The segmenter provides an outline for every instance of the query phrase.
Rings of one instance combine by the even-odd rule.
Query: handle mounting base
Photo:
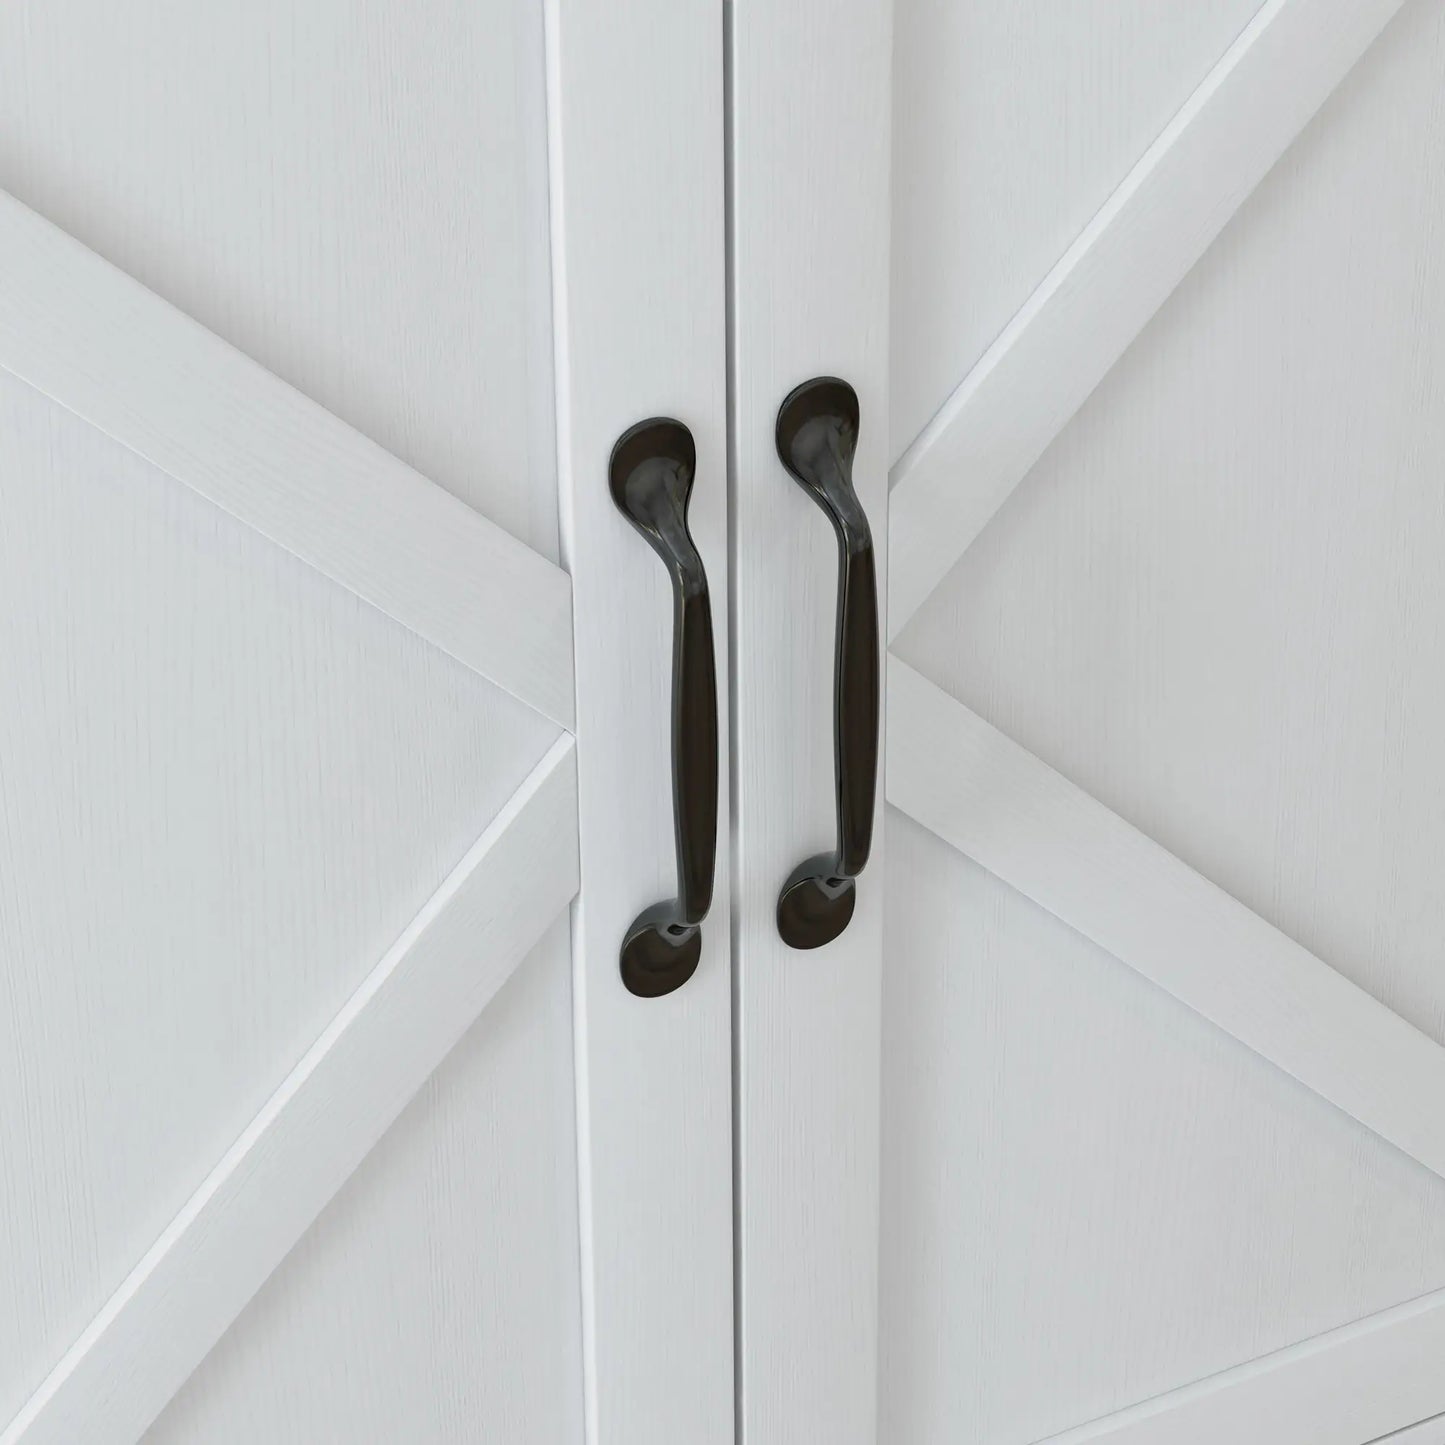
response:
[[[785,883],[777,902],[776,919],[779,935],[788,946],[800,950],[817,948],[833,941],[846,929],[853,916],[856,900],[855,879],[838,872],[839,859],[836,853],[816,855],[797,866]]]

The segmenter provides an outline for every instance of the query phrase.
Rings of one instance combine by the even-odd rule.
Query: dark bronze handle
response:
[[[631,427],[616,443],[609,464],[609,486],[616,505],[662,558],[672,580],[675,601],[672,698],[672,772],[678,897],[646,908],[630,927],[621,946],[620,969],[625,986],[636,995],[655,998],[677,989],[693,975],[700,958],[702,922],[712,901],[716,843],[718,758],[715,658],[708,588],[704,566],[687,527],[687,509],[695,471],[695,446],[689,429],[675,419],[653,418]]]
[[[828,516],[839,542],[839,577],[835,664],[834,732],[838,849],[806,859],[791,873],[779,896],[776,915],[779,934],[790,947],[809,950],[838,938],[853,917],[856,895],[855,877],[865,868],[870,852],[876,787],[880,690],[879,639],[875,566],[871,530],[850,478],[859,425],[859,403],[853,387],[838,378],[818,377],[799,386],[784,400],[776,421],[776,449],[787,471]]]

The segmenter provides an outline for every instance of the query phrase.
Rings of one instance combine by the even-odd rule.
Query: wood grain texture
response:
[[[558,568],[390,455],[14,200],[0,192],[0,367],[26,382],[564,728],[573,720],[570,586]]]
[[[1440,1043],[1445,1042],[1444,897],[1438,860],[1445,852],[1445,674],[1437,663],[1445,647],[1445,510],[1439,481],[1445,464],[1445,248],[1444,10],[1431,0],[1406,7],[895,645],[900,657]]]
[[[964,1441],[1033,1441],[1338,1327],[1445,1284],[1445,1184],[1098,947],[894,809],[889,811],[884,1001],[880,1440],[935,1445]],[[1242,1430],[1216,1433],[1215,1441],[1276,1439]],[[1382,1383],[1375,1405],[1392,1401]]]
[[[3,1445],[133,1442],[201,1360],[488,1002],[577,889],[574,740],[560,738],[298,1063],[0,1436]]]
[[[533,0],[411,0],[264,0],[220,9],[161,0],[16,0],[0,9],[0,187],[546,557],[558,558],[547,251],[544,68],[541,9]]]
[[[475,1441],[580,1443],[583,1439],[569,928],[559,917],[145,1435],[146,1445],[317,1445],[328,1440],[357,1445],[471,1445]]]
[[[1055,1437],[1040,1445],[1088,1445],[1097,1441],[1120,1445],[1210,1445],[1224,1438],[1245,1445],[1355,1445],[1377,1437],[1375,1432],[1437,1408],[1445,1399],[1439,1363],[1445,1348],[1445,1292],[1437,1292],[1107,1419]],[[1379,1440],[1423,1445],[1443,1438],[1437,1421],[1427,1421]]]
[[[844,377],[857,391],[862,417],[852,479],[874,535],[881,619],[887,595],[887,303],[891,0],[805,0],[796,4],[731,6],[732,460],[736,778],[736,973],[740,1440],[746,1445],[795,1440],[860,1445],[875,1439],[877,1351],[878,1055],[884,837],[879,823],[849,928],[827,947],[801,954],[781,943],[774,918],[779,890],[801,860],[836,846],[833,727],[838,548],[827,518],[784,471],[774,449],[777,409],[794,386],[819,374]]]
[[[1258,10],[1260,0],[1200,0],[1186,5],[1159,5],[1150,0],[1020,0],[1004,5],[950,3],[946,0],[896,0],[894,11],[890,335],[891,463],[920,432],[1160,133]]]
[[[1007,497],[1397,10],[1401,0],[1267,0],[1260,11],[900,459],[892,474],[890,636],[897,634],[971,544]]]
[[[606,0],[554,0],[548,7],[549,109],[561,508],[564,554],[574,583],[582,887],[574,919],[579,1151],[588,1440],[593,1445],[733,1445],[730,939],[728,639],[722,25],[715,4],[646,0],[620,8]],[[606,481],[611,450],[625,429],[650,416],[675,416],[692,431],[698,456],[688,521],[706,570],[718,668],[719,786],[715,887],[697,971],[682,988],[662,998],[642,1000],[626,991],[619,974],[620,942],[641,910],[676,894],[671,730],[673,598],[666,567],[613,504]]]
[[[1445,1095],[1445,1049],[1277,930],[895,658],[889,664],[888,801],[1241,1042],[1437,1174],[1445,1177],[1445,1119],[1435,1102]]]
[[[7,1421],[139,1258],[557,736],[555,727],[13,377],[0,372],[0,673],[0,1109],[0,1425]]]

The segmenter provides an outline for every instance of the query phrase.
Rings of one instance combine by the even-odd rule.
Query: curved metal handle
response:
[[[855,877],[865,868],[870,852],[876,788],[880,689],[879,638],[875,566],[870,526],[852,484],[851,473],[859,426],[859,403],[854,388],[840,379],[820,376],[799,386],[782,403],[776,425],[776,448],[785,468],[827,515],[839,541],[839,574],[835,666],[835,773],[838,849],[806,859],[789,876],[780,894],[776,912],[778,931],[785,942],[798,950],[818,947],[840,936],[852,918],[856,897]]]
[[[632,923],[621,946],[620,969],[625,986],[636,995],[655,998],[677,989],[693,975],[701,955],[701,923],[712,901],[716,843],[718,757],[715,660],[708,587],[703,564],[688,530],[686,513],[695,471],[695,446],[688,428],[676,420],[655,417],[631,427],[616,443],[609,464],[609,486],[616,505],[662,558],[672,580],[675,601],[672,700],[672,770],[678,897],[649,907]]]

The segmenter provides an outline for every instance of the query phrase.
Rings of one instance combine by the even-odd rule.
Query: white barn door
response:
[[[878,29],[881,1],[788,47],[775,20],[738,8],[733,53],[739,496],[794,503],[768,431],[791,375],[755,399],[749,338],[781,314],[789,366],[858,367],[860,441],[887,425],[890,500],[868,502],[874,537],[888,533],[885,831],[859,889],[881,908],[875,1051],[829,993],[867,976],[851,931],[813,956],[777,950],[760,985],[742,933],[740,1278],[742,1439],[1151,1445],[1344,1445],[1444,1437],[1445,1243],[1444,702],[1441,468],[1445,468],[1444,7],[1438,1],[1216,0],[1200,5],[892,3],[892,47],[859,43]],[[755,659],[757,678],[813,671],[822,746],[832,579],[828,559],[791,548],[790,565],[814,570],[815,632]],[[755,303],[757,213],[789,238],[836,217],[831,246]],[[840,1103],[856,1137],[805,1165],[823,1184],[775,1238],[800,1166],[786,1142],[839,1136]],[[891,178],[873,160],[884,71],[891,76]],[[747,1007],[757,987],[799,998],[783,1029]],[[792,84],[752,85],[768,53],[793,57]],[[891,217],[886,278],[866,223],[878,211]],[[826,758],[804,781],[827,821]],[[762,146],[777,157],[769,186],[749,184]],[[740,721],[747,722],[748,654],[740,648]],[[888,399],[873,380],[887,329]],[[867,333],[852,356],[837,338],[850,322]],[[830,355],[793,357],[816,336]],[[767,712],[759,736],[792,726]],[[857,1250],[835,1249],[845,1220]]]
[[[1445,464],[1445,251],[1441,251],[1445,10],[1437,1],[1011,8],[938,10],[898,0],[895,39],[889,840],[884,1009],[880,1435],[889,1440],[1361,1443],[1445,1411],[1445,1005],[1440,963],[1445,794],[1441,467]]]
[[[721,29],[695,10],[577,4],[549,17],[521,0],[454,6],[272,0],[243,8],[62,2],[10,6],[0,18],[0,1105],[0,1439],[9,1445],[536,1441],[723,1444],[732,1438],[728,889],[723,869],[697,975],[674,996],[640,1000],[621,986],[617,952],[627,921],[673,880],[667,722],[671,664],[667,578],[607,496],[607,456],[618,432],[662,411],[693,426],[700,456],[692,524],[726,623]],[[654,102],[680,117],[665,133],[645,128]],[[618,734],[619,676],[635,726]],[[679,159],[692,204],[676,206]],[[665,272],[672,306],[652,307]]]

